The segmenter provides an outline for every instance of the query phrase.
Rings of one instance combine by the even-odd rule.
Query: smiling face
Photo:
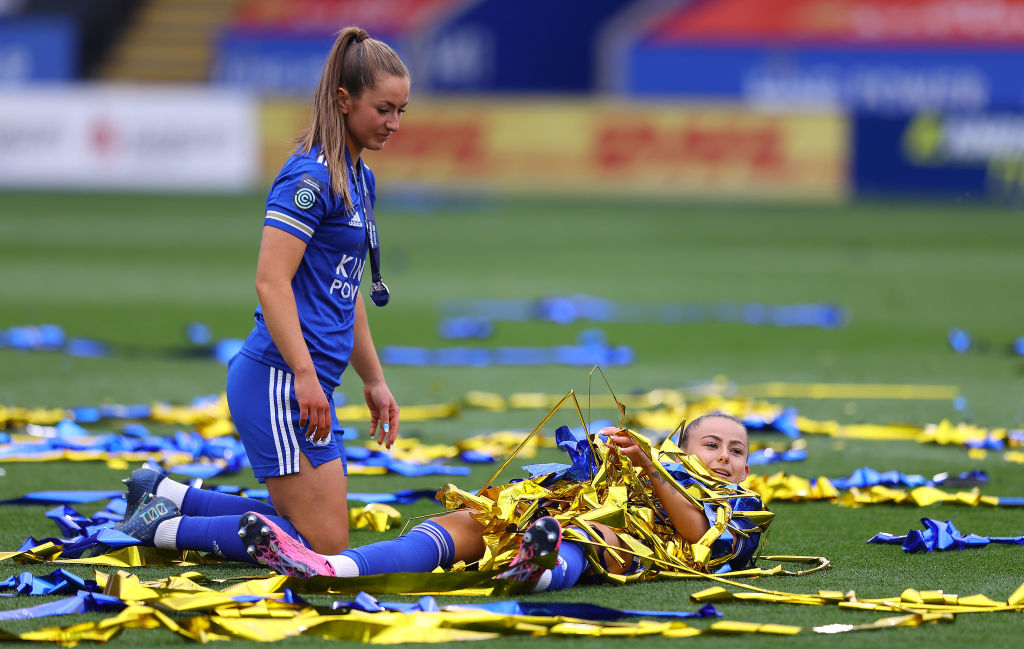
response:
[[[356,160],[364,149],[376,151],[382,148],[392,133],[399,130],[400,120],[408,102],[410,91],[410,81],[408,77],[388,76],[377,80],[376,88],[368,88],[359,96],[352,97],[345,88],[338,88],[339,104],[342,112],[345,116],[346,142],[351,156]]]
[[[717,416],[710,416],[701,420],[696,428],[688,432],[684,451],[697,457],[713,472],[734,483],[741,483],[749,473],[747,462],[749,443],[747,433],[741,425],[725,417]]]

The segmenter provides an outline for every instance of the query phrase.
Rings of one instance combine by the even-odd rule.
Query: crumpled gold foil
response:
[[[368,528],[376,532],[383,532],[402,525],[402,517],[399,511],[392,506],[382,503],[372,503],[361,507],[354,507],[349,510],[349,522],[352,529]]]
[[[436,498],[449,510],[467,509],[484,527],[485,553],[478,566],[482,570],[499,569],[508,565],[518,550],[521,535],[541,507],[562,523],[564,537],[583,544],[593,571],[612,582],[622,583],[655,578],[661,573],[693,572],[704,573],[713,572],[736,558],[738,544],[734,539],[731,551],[712,553],[712,547],[727,529],[735,539],[758,533],[762,539],[775,514],[764,509],[734,513],[730,501],[738,497],[758,498],[755,492],[728,483],[703,465],[696,457],[685,455],[670,438],[656,448],[643,436],[628,429],[628,434],[653,458],[656,472],[699,509],[711,504],[717,519],[702,539],[693,544],[682,541],[665,515],[648,482],[623,454],[609,452],[605,444],[589,441],[598,465],[590,481],[562,479],[547,487],[541,484],[549,476],[539,476],[512,483],[486,487],[478,493],[470,493],[449,483],[438,491]],[[610,575],[598,557],[600,551],[608,545],[589,524],[599,522],[612,527],[642,565],[642,570],[628,576]],[[681,464],[694,480],[684,488],[661,463],[674,462]],[[571,396],[571,392],[557,404],[555,410]],[[740,524],[736,519],[742,517],[750,524]]]

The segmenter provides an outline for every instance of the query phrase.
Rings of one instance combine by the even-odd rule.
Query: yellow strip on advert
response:
[[[417,101],[413,100],[399,130],[381,152],[367,152],[366,158],[384,190],[419,186],[452,191],[742,200],[759,199],[839,201],[848,195],[848,123],[842,115],[832,112],[766,112],[739,105],[642,103],[501,98]],[[271,179],[294,146],[294,138],[304,129],[308,107],[302,102],[267,101],[263,107],[264,175]]]

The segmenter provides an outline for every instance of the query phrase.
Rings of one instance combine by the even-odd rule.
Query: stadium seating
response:
[[[34,0],[19,5],[15,3],[10,18],[41,18],[57,16],[69,19],[75,24],[78,35],[78,77],[89,78],[93,75],[121,34],[123,29],[144,0]]]

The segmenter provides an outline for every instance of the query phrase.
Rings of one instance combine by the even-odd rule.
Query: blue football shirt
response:
[[[341,172],[347,175],[353,210],[346,209],[343,199],[331,189],[330,173],[319,146],[307,154],[295,152],[284,165],[268,193],[264,225],[281,229],[304,241],[307,247],[292,282],[302,332],[320,381],[329,395],[335,390],[348,363],[354,340],[354,307],[366,260],[366,245],[364,195],[351,173],[351,162],[346,151],[349,168]],[[257,306],[255,313],[256,324],[239,352],[260,362],[291,372],[267,330],[261,307]],[[372,209],[375,199],[375,180],[368,167],[360,161],[360,172],[366,183],[365,197]]]

